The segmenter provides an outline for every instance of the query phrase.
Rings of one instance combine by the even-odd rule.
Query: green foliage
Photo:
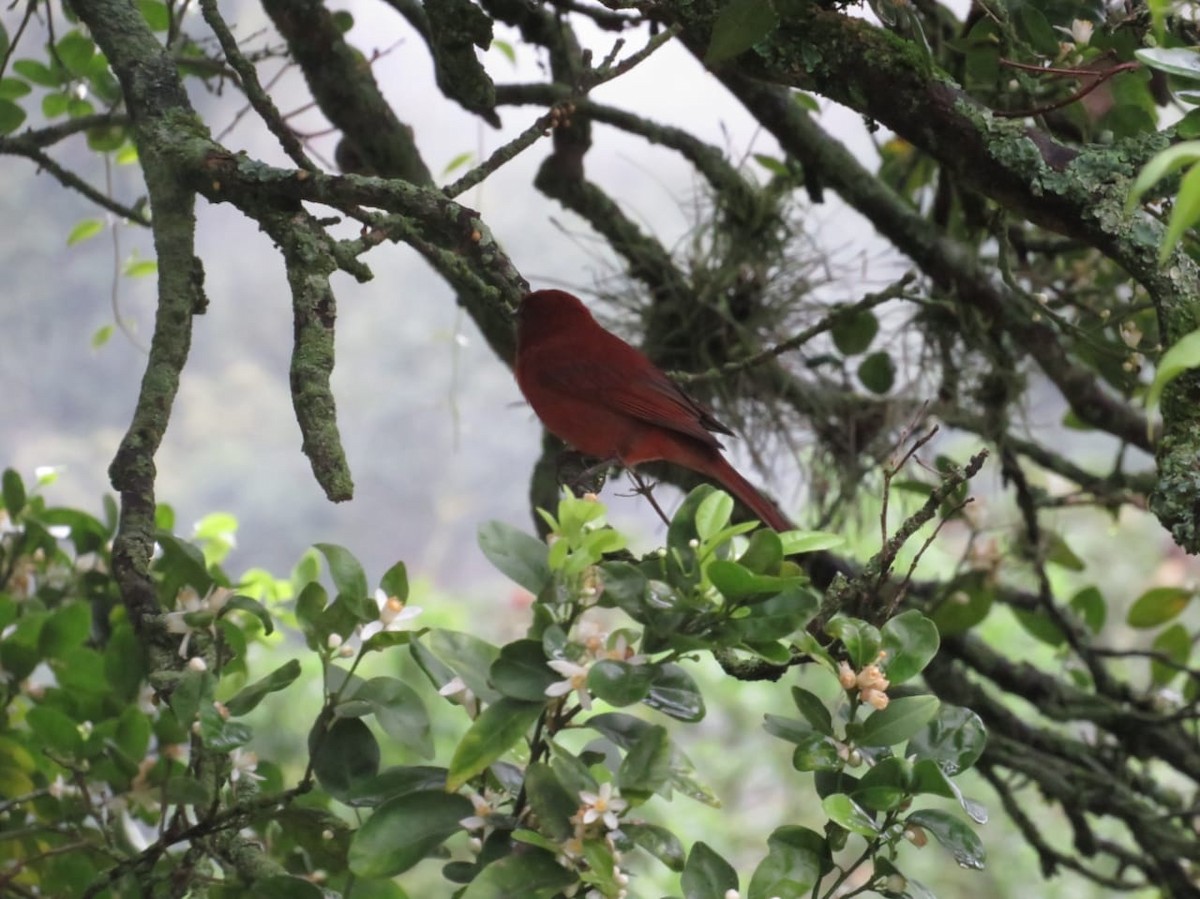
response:
[[[937,652],[938,629],[917,611],[906,611],[879,627],[838,615],[818,642],[808,633],[818,612],[816,595],[785,548],[829,546],[834,535],[755,530],[731,523],[732,500],[707,486],[693,491],[670,526],[666,548],[634,560],[611,561],[626,545],[597,502],[564,497],[554,515],[550,546],[499,524],[481,528],[480,544],[497,565],[538,594],[527,635],[500,647],[449,629],[409,630],[408,576],[402,563],[387,570],[373,594],[361,564],[345,547],[320,543],[285,581],[258,569],[235,581],[220,568],[238,528],[231,515],[206,515],[187,541],[164,529],[154,570],[171,654],[166,659],[144,652],[109,576],[111,527],[78,510],[52,508],[10,468],[0,478],[7,524],[0,546],[7,579],[0,597],[0,661],[7,732],[0,739],[0,781],[11,812],[0,821],[0,843],[21,887],[77,896],[91,884],[106,884],[114,897],[167,890],[193,828],[235,837],[249,828],[289,872],[258,883],[256,894],[300,895],[319,867],[326,895],[379,888],[430,858],[451,856],[442,875],[471,896],[555,896],[577,887],[613,898],[629,887],[627,855],[642,856],[680,874],[684,896],[723,896],[742,879],[714,847],[699,842],[686,852],[678,836],[652,819],[674,797],[716,805],[717,798],[677,742],[674,728],[703,720],[707,702],[688,668],[701,652],[722,651],[753,660],[812,661],[841,688],[832,704],[805,688],[790,686],[799,719],[767,718],[766,733],[794,743],[797,772],[815,771],[815,797],[828,819],[824,832],[781,821],[749,879],[749,896],[832,895],[850,870],[835,863],[848,838],[861,839],[863,856],[894,873],[904,837],[927,831],[963,864],[982,866],[983,850],[969,825],[944,810],[909,808],[920,797],[964,801],[950,779],[972,764],[984,744],[979,719],[915,692],[889,700],[889,682],[913,679]],[[311,711],[307,760],[258,760],[256,714],[270,704],[292,704],[315,681],[323,698]],[[146,830],[148,847],[112,843],[108,815],[93,814],[99,806]],[[304,652],[258,671],[268,644],[294,653],[296,631],[304,634]],[[394,663],[386,675],[360,675],[363,661],[377,651]],[[461,717],[450,747],[433,740],[447,715]],[[54,849],[72,842],[86,848],[67,866]],[[193,849],[188,863],[206,871],[222,862]],[[595,618],[623,613],[627,624],[605,633]],[[341,815],[352,808],[361,816],[353,827]],[[164,506],[158,522],[174,523]]]

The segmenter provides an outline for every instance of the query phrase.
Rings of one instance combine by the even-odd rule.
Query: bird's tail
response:
[[[765,497],[732,466],[723,456],[714,451],[711,457],[703,460],[703,465],[695,465],[696,470],[711,477],[748,508],[765,524],[778,532],[793,529],[794,525],[772,502]]]

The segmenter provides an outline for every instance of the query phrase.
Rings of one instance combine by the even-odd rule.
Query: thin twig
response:
[[[1100,73],[1084,69],[1059,69],[1035,66],[1002,59],[1000,63],[1014,68],[1050,74],[1093,78],[1093,80],[1063,100],[1040,107],[1014,111],[992,110],[993,116],[1000,118],[1023,118],[1045,114],[1072,104],[1082,99],[1112,77],[1123,72],[1141,69],[1143,64],[1135,61],[1122,63]]]

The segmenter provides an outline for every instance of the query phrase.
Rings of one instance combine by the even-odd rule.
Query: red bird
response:
[[[643,462],[663,460],[686,467],[713,480],[748,507],[762,521],[777,531],[792,529],[792,523],[727,462],[712,431],[731,436],[733,432],[689,396],[641,352],[602,327],[577,297],[559,290],[539,290],[526,296],[519,307],[515,374],[520,389],[546,428],[580,453],[631,468]]]

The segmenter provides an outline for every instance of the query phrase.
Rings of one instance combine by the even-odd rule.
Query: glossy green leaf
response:
[[[801,553],[821,551],[840,548],[846,543],[845,538],[840,535],[828,532],[818,531],[802,531],[796,530],[786,532],[780,536],[783,554],[788,556]]]
[[[475,812],[468,798],[438,790],[412,792],[381,804],[355,834],[350,845],[348,860],[350,870],[359,877],[372,878],[392,877],[409,869],[422,860],[450,836],[461,829],[460,821]]]
[[[724,899],[727,891],[739,889],[737,873],[729,863],[705,843],[698,840],[693,846],[686,861],[681,879],[681,885],[685,899]]]
[[[621,826],[621,831],[638,846],[648,852],[673,871],[679,872],[684,869],[686,859],[680,839],[672,832],[666,828],[651,824],[623,822]]]
[[[903,683],[921,672],[937,653],[940,641],[937,625],[914,608],[902,613],[886,622],[882,629],[882,647],[886,655],[883,666],[887,676],[892,685]]]
[[[511,748],[528,732],[544,709],[544,704],[524,702],[507,698],[501,698],[486,708],[472,724],[455,749],[447,778],[447,789],[453,791],[484,770]]]
[[[1159,360],[1154,379],[1146,394],[1145,400],[1146,408],[1151,411],[1157,408],[1164,390],[1169,383],[1187,371],[1200,367],[1200,329],[1187,334],[1169,348]],[[1200,166],[1193,170],[1200,171]],[[1200,148],[1200,142],[1195,145]]]
[[[825,703],[815,694],[799,686],[792,686],[791,693],[793,701],[802,715],[817,732],[829,736],[834,734],[831,714]]]
[[[430,648],[442,662],[448,664],[463,681],[470,691],[485,702],[492,702],[502,695],[489,683],[489,673],[500,652],[497,647],[471,634],[443,629],[436,629],[429,632],[426,639]]]
[[[594,696],[616,707],[622,707],[644,700],[648,695],[652,684],[658,672],[658,667],[644,664],[633,664],[617,660],[599,660],[589,668],[587,681],[588,691]]]
[[[701,540],[711,540],[713,536],[717,534],[729,523],[734,507],[734,502],[731,496],[724,491],[714,491],[701,502],[695,516],[696,530]]]
[[[622,793],[628,798],[647,798],[667,784],[670,776],[672,750],[666,729],[660,726],[652,726],[644,731],[629,749],[618,770],[617,781]]]
[[[880,829],[870,814],[845,794],[836,793],[825,797],[822,801],[822,807],[828,817],[834,822],[846,830],[866,837],[875,837]]]
[[[1134,50],[1135,57],[1147,67],[1186,79],[1200,80],[1200,54],[1195,47],[1146,47]]]
[[[981,573],[973,572],[950,583],[944,592],[944,596],[933,609],[930,617],[943,637],[952,636],[968,630],[986,618],[990,611],[995,598],[993,587]]]
[[[792,760],[793,767],[800,771],[833,771],[840,770],[844,764],[839,752],[839,747],[832,737],[814,732],[802,735],[798,734]]]
[[[551,766],[544,763],[534,763],[526,769],[523,785],[531,809],[537,817],[538,825],[558,843],[574,836],[574,826],[571,819],[576,813],[580,805],[579,797],[566,788]]]
[[[487,865],[462,894],[461,899],[507,899],[518,896],[530,899],[552,899],[575,882],[576,876],[557,862],[554,853],[545,849],[535,848],[524,852],[507,855]]]
[[[0,78],[0,100],[17,100],[31,93],[32,89],[27,82],[17,78],[8,77]]]
[[[369,703],[376,720],[390,738],[423,758],[432,758],[434,751],[431,723],[423,701],[413,688],[397,678],[380,676],[368,679],[353,695],[353,701]]]
[[[1172,207],[1166,230],[1163,236],[1159,254],[1159,264],[1166,264],[1172,252],[1186,231],[1192,228],[1200,219],[1200,166],[1193,165],[1185,174],[1182,179]],[[1161,391],[1160,379],[1157,375],[1146,396],[1147,408],[1153,408],[1152,401],[1156,402]]]
[[[536,595],[540,594],[550,581],[551,574],[548,562],[549,549],[545,543],[510,525],[496,520],[481,524],[478,531],[478,545],[485,556],[499,570],[513,581]]]
[[[1101,591],[1094,586],[1088,586],[1078,591],[1072,598],[1069,604],[1071,609],[1080,617],[1087,628],[1094,634],[1098,634],[1104,627],[1107,615],[1107,603]]]
[[[709,44],[704,59],[706,65],[712,66],[737,56],[768,36],[778,25],[779,18],[770,0],[727,0],[714,24]]]
[[[981,719],[969,709],[948,704],[942,704],[931,721],[910,740],[905,751],[905,757],[934,760],[947,775],[952,777],[971,767],[982,753],[986,743],[986,730]]]
[[[335,719],[323,732],[319,721],[308,738],[314,773],[324,788],[335,797],[346,796],[358,782],[374,777],[379,772],[380,750],[377,740],[365,723],[355,718]]]
[[[940,700],[933,696],[910,696],[892,700],[886,708],[874,711],[864,722],[856,741],[861,746],[891,746],[907,740],[924,728],[926,724],[934,718],[940,706]]]
[[[546,702],[546,688],[559,681],[561,677],[547,665],[546,654],[541,641],[525,639],[512,642],[502,647],[498,657],[492,664],[489,673],[489,679],[498,691],[506,697],[533,702]]]
[[[705,706],[703,698],[695,681],[683,668],[672,663],[657,668],[649,693],[643,701],[646,705],[672,717],[687,722],[697,722],[705,716]]]
[[[13,70],[27,80],[40,86],[54,88],[61,86],[66,79],[61,70],[55,71],[39,60],[29,59],[21,59],[12,63]]]
[[[91,633],[92,619],[91,611],[87,604],[82,602],[70,602],[53,611],[41,629],[37,648],[44,658],[66,658],[84,643]]]
[[[831,867],[829,848],[825,839],[813,831],[799,826],[785,826],[775,830],[768,839],[768,854],[753,872],[748,892],[748,899],[809,899],[815,885]]]
[[[238,716],[244,714],[257,706],[269,693],[283,690],[299,677],[301,670],[300,661],[293,659],[280,666],[266,676],[242,689],[225,704],[231,715]]]
[[[325,558],[329,567],[331,577],[339,593],[357,597],[365,597],[369,594],[367,580],[361,565],[352,553],[343,547],[334,544],[320,543],[313,545]]]
[[[1200,141],[1189,141],[1172,146],[1153,157],[1142,170],[1132,186],[1126,209],[1132,209],[1151,186],[1171,174],[1200,160]]]
[[[68,71],[77,76],[88,75],[89,66],[96,51],[94,42],[82,33],[77,31],[73,31],[61,37],[56,46],[56,53],[59,60]]]
[[[877,661],[882,642],[882,636],[877,628],[862,620],[838,614],[826,624],[826,633],[842,642],[849,654],[852,667],[858,670]]]
[[[937,841],[951,852],[955,860],[960,866],[977,870],[983,870],[985,866],[986,852],[981,840],[970,826],[954,815],[940,810],[927,809],[914,812],[907,817],[905,824],[910,825],[918,825],[934,836]]]

